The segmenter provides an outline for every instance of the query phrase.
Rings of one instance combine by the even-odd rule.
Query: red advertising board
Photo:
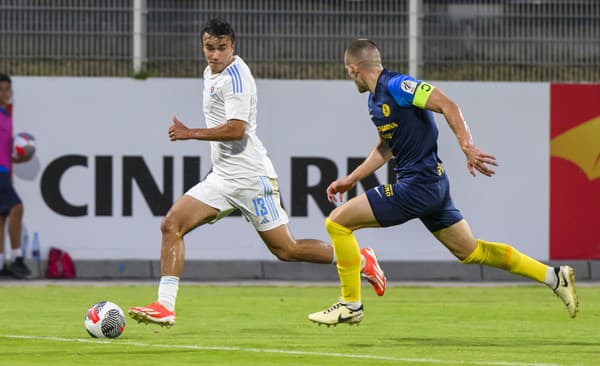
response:
[[[600,259],[600,85],[552,84],[551,89],[550,164],[550,259]]]

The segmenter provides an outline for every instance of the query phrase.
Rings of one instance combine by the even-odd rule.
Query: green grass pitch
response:
[[[182,285],[179,290],[177,324],[170,329],[136,323],[128,317],[124,334],[117,340],[97,340],[88,336],[83,325],[84,314],[90,305],[101,300],[114,301],[125,311],[129,306],[143,305],[156,299],[156,285],[132,286],[3,286],[0,281],[0,365],[272,365],[276,366],[299,365],[486,365],[497,366],[600,365],[600,287],[579,287],[580,313],[576,319],[570,319],[562,303],[545,286],[469,287],[390,287],[383,298],[375,297],[370,288],[364,287],[365,318],[359,326],[320,327],[306,320],[307,314],[331,305],[339,295],[337,287],[281,287]]]

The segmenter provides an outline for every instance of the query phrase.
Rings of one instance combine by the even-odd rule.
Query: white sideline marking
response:
[[[348,354],[319,352],[272,349],[250,348],[219,346],[181,345],[156,344],[120,340],[67,338],[44,336],[8,335],[0,335],[1,338],[32,340],[99,344],[120,345],[155,348],[184,349],[215,351],[232,351],[252,353],[267,353],[291,355],[319,356],[337,358],[363,359],[389,361],[408,363],[434,363],[442,365],[454,365],[458,364],[465,365],[498,366],[562,366],[557,364],[537,363],[506,362],[502,361],[454,361],[424,358],[402,358],[372,355],[358,354]]]

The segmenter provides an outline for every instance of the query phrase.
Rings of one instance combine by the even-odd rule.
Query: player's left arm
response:
[[[344,200],[344,193],[353,188],[359,181],[372,174],[391,159],[393,158],[393,154],[388,142],[384,140],[380,137],[379,141],[372,150],[368,157],[356,168],[352,172],[346,176],[336,180],[329,185],[326,191],[329,202],[336,202]]]
[[[489,165],[494,166],[498,165],[494,156],[483,152],[474,144],[470,130],[458,105],[449,98],[439,89],[422,81],[416,89],[413,104],[419,107],[443,114],[455,135],[461,148],[467,159],[467,166],[471,175],[475,176],[475,169],[484,175],[489,177],[495,174],[495,170],[491,169]]]
[[[414,78],[408,75],[398,75],[390,79],[387,86],[389,91],[399,106],[404,107],[415,106],[422,109],[427,109],[435,112],[444,114],[447,121],[456,136],[460,146],[467,158],[467,166],[471,174],[475,177],[475,169],[487,176],[492,176],[495,172],[486,165],[496,166],[495,158],[491,155],[484,153],[473,143],[472,137],[467,124],[458,105],[448,98],[441,90],[426,82]]]
[[[175,117],[173,117],[173,123],[168,129],[170,141],[194,139],[196,140],[215,141],[230,141],[243,139],[246,127],[246,122],[238,119],[231,119],[219,126],[211,128],[204,128],[190,129]]]

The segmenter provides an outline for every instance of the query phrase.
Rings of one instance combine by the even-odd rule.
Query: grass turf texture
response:
[[[364,287],[365,320],[357,327],[344,324],[329,328],[315,325],[307,320],[307,314],[329,306],[336,300],[338,289],[333,287],[241,287],[183,286],[179,289],[177,325],[170,329],[136,323],[128,317],[125,333],[117,340],[95,340],[87,335],[83,323],[85,312],[91,304],[101,300],[114,301],[126,312],[129,306],[146,304],[156,298],[156,286],[65,287],[59,286],[33,287],[3,287],[0,282],[0,296],[3,300],[0,321],[0,365],[185,365],[189,364],[240,365],[490,365],[506,366],[527,365],[598,365],[600,360],[600,287],[579,287],[578,292],[581,300],[580,313],[576,319],[570,319],[562,303],[545,286],[447,288],[443,287],[391,287],[383,298],[378,298]],[[31,336],[40,338],[15,338],[15,336]]]

